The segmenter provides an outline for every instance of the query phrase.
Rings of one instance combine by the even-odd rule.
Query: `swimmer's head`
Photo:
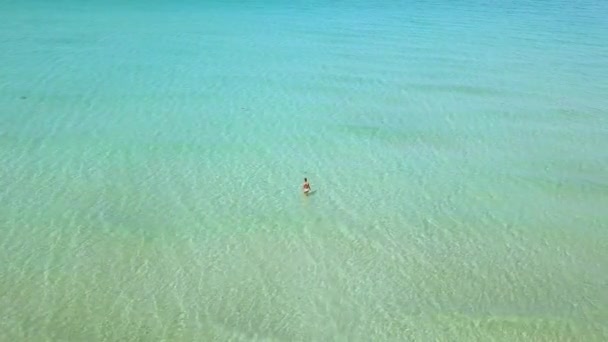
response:
[[[304,182],[307,182],[307,178],[304,178]]]

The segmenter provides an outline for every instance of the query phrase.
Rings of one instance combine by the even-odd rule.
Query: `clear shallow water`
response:
[[[503,4],[498,2],[431,3],[364,2],[282,4],[277,2],[103,4],[66,1],[54,4],[5,2],[0,13],[0,182],[0,340],[547,340],[607,340],[608,277],[605,268],[608,257],[608,99],[607,5],[599,1]],[[305,199],[298,193],[302,177],[308,176],[316,193]]]

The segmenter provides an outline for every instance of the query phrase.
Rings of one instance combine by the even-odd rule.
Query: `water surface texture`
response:
[[[0,6],[0,340],[5,341],[386,341],[608,341],[608,13],[607,1],[225,1],[5,1]],[[316,192],[305,198],[298,187],[306,176]]]

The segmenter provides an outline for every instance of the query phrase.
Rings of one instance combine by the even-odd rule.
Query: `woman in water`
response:
[[[304,178],[304,182],[302,186],[303,192],[304,194],[308,195],[310,193],[311,189],[310,185],[307,179],[308,178]]]

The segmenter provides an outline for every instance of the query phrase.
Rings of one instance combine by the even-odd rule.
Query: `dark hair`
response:
[[[304,181],[307,182],[307,178],[304,178]]]

